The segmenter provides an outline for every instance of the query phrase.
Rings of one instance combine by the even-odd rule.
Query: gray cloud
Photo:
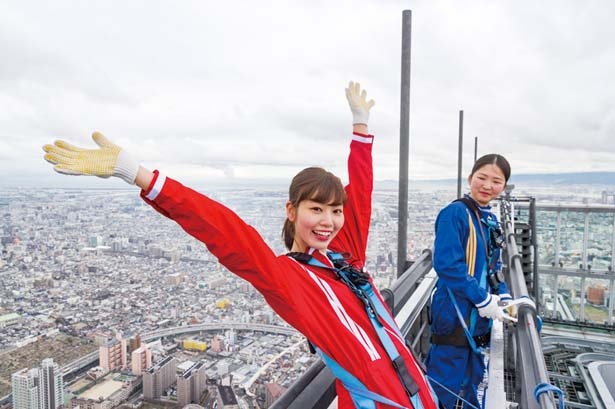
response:
[[[100,130],[146,164],[191,180],[252,177],[290,177],[302,167],[319,164],[344,175],[350,119],[343,90],[350,78],[361,82],[376,101],[369,127],[376,135],[374,150],[376,178],[397,179],[401,32],[402,9],[413,7],[412,52],[410,175],[422,179],[456,177],[458,111],[464,109],[464,169],[470,170],[475,135],[479,138],[479,153],[500,152],[510,158],[515,172],[613,170],[615,166],[615,87],[611,86],[615,55],[615,27],[610,20],[615,11],[615,3],[605,0],[579,3],[571,0],[509,3],[486,1],[378,1],[374,0],[327,2],[267,1],[236,4],[210,1],[158,2],[85,2],[62,0],[49,3],[11,0],[0,4],[0,167],[0,184],[27,176],[40,180],[56,177],[42,159],[41,145],[59,137],[89,147],[91,131]]]

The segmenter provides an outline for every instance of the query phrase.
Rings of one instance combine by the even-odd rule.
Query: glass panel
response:
[[[537,210],[536,214],[537,232],[538,256],[538,261],[539,265],[548,266],[556,265],[556,246],[557,224],[557,212],[551,211]]]
[[[585,316],[586,320],[589,321],[600,324],[605,324],[608,320],[608,308],[609,286],[609,281],[602,279],[594,279],[590,278],[586,280],[586,293]]]
[[[582,263],[583,251],[583,237],[585,221],[583,212],[562,211],[561,215],[560,238],[560,261],[565,269],[578,269]]]
[[[589,217],[588,250],[588,263],[593,270],[606,271],[612,263],[613,222],[613,215],[604,213],[591,213]]]
[[[564,276],[559,278],[558,296],[558,316],[565,320],[578,320],[580,309],[580,278],[576,277],[568,277]]]

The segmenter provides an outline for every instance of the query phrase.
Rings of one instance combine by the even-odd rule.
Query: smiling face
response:
[[[311,247],[323,253],[325,253],[329,244],[337,234],[344,224],[343,204],[323,204],[313,200],[302,200],[296,208],[290,201],[286,203],[287,219],[294,224],[294,239],[291,251],[295,252],[304,252]]]
[[[506,179],[503,171],[496,164],[485,164],[468,177],[468,182],[470,186],[470,195],[479,205],[484,206],[488,205],[490,201],[496,198],[504,189],[506,185]]]

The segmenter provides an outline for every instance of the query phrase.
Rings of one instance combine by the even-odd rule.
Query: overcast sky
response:
[[[398,178],[402,11],[412,9],[412,49],[410,135],[410,177],[414,179],[456,178],[459,109],[464,111],[464,174],[471,168],[475,135],[479,138],[479,154],[498,152],[510,159],[514,173],[615,171],[615,1],[592,1],[452,1],[290,1],[129,1],[3,0],[0,4],[0,186],[20,184],[69,185],[75,178],[57,175],[43,159],[42,145],[59,138],[92,148],[91,131],[99,130],[147,166],[184,181],[204,185],[211,181],[252,178],[291,178],[298,170],[311,165],[322,165],[345,177],[351,117],[343,91],[349,80],[359,81],[377,103],[371,113],[370,130],[376,137],[374,149],[376,180]],[[96,186],[121,186],[122,181],[110,182],[84,177]]]

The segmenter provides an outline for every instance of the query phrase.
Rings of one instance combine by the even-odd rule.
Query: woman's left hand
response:
[[[367,94],[366,90],[361,90],[360,84],[350,81],[347,89],[345,89],[348,102],[353,115],[353,125],[362,124],[367,126],[369,118],[369,110],[373,107],[375,103],[373,99],[367,100]]]

